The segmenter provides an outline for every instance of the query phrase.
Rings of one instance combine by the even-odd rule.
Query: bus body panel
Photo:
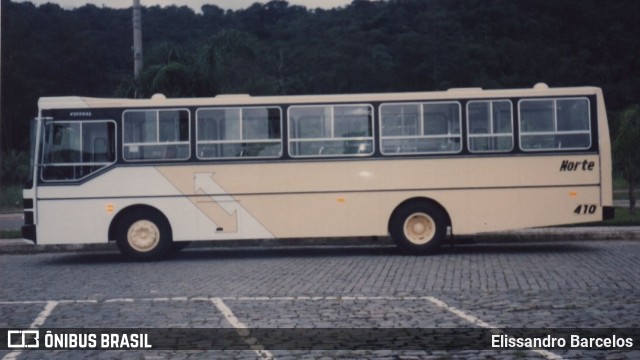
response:
[[[555,154],[523,157],[457,158],[415,158],[411,159],[340,161],[274,162],[254,165],[242,164],[195,165],[185,166],[166,165],[135,167],[117,167],[82,184],[63,185],[59,184],[39,186],[39,200],[65,200],[98,198],[163,197],[211,194],[216,195],[278,194],[282,195],[304,193],[397,191],[410,190],[440,190],[500,188],[600,185],[600,157],[595,154]]]
[[[110,223],[118,212],[132,205],[146,205],[156,208],[169,219],[175,240],[217,240],[304,237],[322,237],[387,235],[389,217],[398,205],[411,198],[430,199],[440,204],[449,214],[454,232],[460,235],[537,226],[554,225],[598,220],[602,215],[599,186],[600,168],[598,155],[575,155],[564,154],[513,158],[405,159],[398,161],[373,160],[320,162],[316,161],[271,163],[257,166],[242,164],[127,167],[116,168],[81,185],[40,186],[40,211],[66,214],[65,221],[41,220],[38,231],[56,235],[39,243],[68,243],[105,242]],[[72,228],[66,220],[92,230],[89,234],[66,230]],[[83,194],[97,194],[91,198]]]

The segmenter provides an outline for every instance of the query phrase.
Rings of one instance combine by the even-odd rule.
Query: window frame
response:
[[[334,103],[332,104],[320,104],[292,105],[288,107],[287,112],[288,125],[287,128],[287,135],[288,155],[292,158],[316,158],[327,157],[331,158],[342,157],[355,158],[370,157],[375,154],[375,107],[370,103]],[[293,130],[294,128],[291,113],[291,109],[318,108],[327,108],[328,106],[331,110],[331,133],[332,137],[300,138],[294,137]],[[335,107],[365,107],[369,109],[369,128],[371,133],[369,136],[347,137],[335,137]],[[365,153],[355,152],[357,153],[342,153],[336,154],[326,153],[322,153],[322,145],[318,154],[293,154],[292,150],[295,143],[313,142],[345,142],[347,141],[363,141],[371,143],[371,149]]]
[[[442,100],[440,101],[389,102],[384,102],[379,104],[379,117],[380,139],[379,138],[380,153],[384,156],[401,156],[424,155],[436,155],[459,154],[463,151],[462,110],[462,104],[460,100]],[[384,136],[383,131],[383,106],[397,106],[399,105],[417,105],[419,109],[419,114],[418,125],[423,135],[397,136]],[[430,135],[424,135],[424,105],[438,105],[440,104],[455,104],[458,108],[458,116],[459,134]],[[459,141],[459,148],[454,151],[438,151],[390,152],[384,152],[383,140],[398,140],[415,139],[420,140],[444,138],[451,138],[456,136]]]
[[[42,128],[42,136],[40,160],[39,166],[42,168],[39,172],[39,177],[41,181],[49,183],[60,182],[77,182],[83,180],[100,172],[107,168],[112,166],[117,163],[118,159],[118,128],[118,122],[112,119],[98,119],[76,120],[71,120],[67,119],[61,120],[46,119],[43,123]],[[82,126],[86,123],[109,123],[113,124],[113,151],[113,161],[107,162],[91,162],[87,163],[83,162],[75,162],[63,163],[59,162],[47,163],[44,158],[48,154],[46,150],[46,139],[47,127],[51,124],[62,124],[60,123],[76,124],[80,124],[80,134],[82,134]],[[66,179],[46,179],[44,176],[44,167],[77,167],[79,166],[101,166],[100,168],[88,174],[78,178]],[[80,142],[81,156],[83,147],[82,136],[80,136]]]
[[[195,145],[196,157],[200,160],[224,160],[247,159],[274,159],[281,158],[284,152],[283,123],[283,111],[281,106],[224,106],[220,107],[202,107],[195,110]],[[239,110],[239,129],[240,139],[224,140],[199,140],[199,116],[200,111],[209,111],[212,110]],[[243,131],[243,111],[249,109],[277,109],[279,113],[280,135],[279,139],[242,139]],[[248,143],[280,143],[280,150],[277,155],[263,156],[248,156],[212,157],[201,156],[198,147],[199,145],[204,144],[214,145],[217,144],[245,144]]]
[[[506,99],[494,99],[474,100],[470,100],[466,103],[467,147],[469,152],[474,154],[493,153],[506,153],[511,152],[515,148],[514,109],[512,100]],[[489,107],[490,120],[492,128],[491,127],[491,132],[484,134],[472,134],[470,124],[470,116],[469,105],[476,103],[488,103],[490,108]],[[510,123],[511,131],[508,133],[494,133],[495,124],[493,111],[495,102],[508,102],[510,109]],[[510,135],[511,141],[511,146],[509,149],[497,150],[499,149],[491,150],[473,150],[471,147],[471,138],[491,138],[506,137]]]
[[[576,97],[556,97],[534,98],[523,98],[518,100],[518,114],[519,148],[521,151],[530,153],[533,152],[556,151],[582,151],[591,149],[593,146],[593,130],[592,121],[591,102],[589,98],[580,96]],[[543,131],[527,132],[523,131],[522,120],[522,108],[521,104],[524,102],[542,102],[545,101],[553,101],[553,119],[554,131]],[[557,102],[560,100],[582,100],[586,101],[588,130],[566,130],[558,131],[558,109]],[[588,135],[589,141],[589,145],[585,147],[565,147],[527,148],[523,148],[523,136],[544,136],[567,135],[571,135],[572,134],[584,134]]]
[[[191,113],[188,108],[150,108],[146,109],[125,109],[122,113],[122,157],[125,162],[137,163],[140,162],[151,162],[168,161],[172,162],[185,161],[191,158]],[[156,112],[156,142],[140,142],[126,143],[126,127],[125,114],[131,112],[149,112],[152,111]],[[188,139],[185,141],[172,141],[160,142],[160,111],[186,111],[188,117],[187,122]],[[129,159],[124,155],[126,154],[125,149],[126,146],[136,146],[140,147],[151,146],[169,146],[172,145],[186,145],[188,149],[187,156],[179,158],[136,159]]]

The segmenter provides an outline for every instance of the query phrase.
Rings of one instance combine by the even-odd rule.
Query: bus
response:
[[[399,248],[412,253],[431,253],[454,235],[466,235],[507,230],[599,221],[613,217],[611,148],[603,93],[598,87],[552,88],[541,82],[531,88],[502,90],[467,88],[428,92],[294,96],[221,95],[209,98],[167,98],[159,93],[146,100],[76,97],[45,97],[38,100],[38,115],[32,122],[32,167],[25,189],[23,237],[37,244],[82,244],[115,242],[124,256],[137,260],[155,260],[193,241],[304,238],[338,238],[391,236]]]

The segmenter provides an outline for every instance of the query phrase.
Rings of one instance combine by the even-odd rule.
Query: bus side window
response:
[[[367,104],[291,106],[289,110],[290,127],[289,132],[290,155],[294,157],[326,157],[349,156],[368,156],[373,154],[373,107]]]
[[[404,103],[389,103],[381,105],[381,152],[386,155],[419,154],[456,153],[461,151],[461,112],[460,103],[456,101],[448,101],[444,102]]]
[[[187,160],[190,155],[190,147],[189,142],[190,136],[189,121],[190,115],[187,109],[160,109],[158,110],[126,110],[123,114],[124,137],[123,150],[124,159],[128,161],[161,160]]]
[[[524,99],[520,101],[520,146],[523,151],[563,150],[569,150],[588,149],[591,145],[591,135],[589,102],[588,98],[553,98],[551,99]]]
[[[202,159],[264,158],[280,156],[282,151],[282,141],[280,129],[282,120],[280,107],[230,107],[228,108],[201,108],[196,111],[196,124],[197,128],[196,143],[197,157]]]
[[[469,151],[474,153],[489,152],[507,152],[513,150],[513,126],[512,105],[510,100],[492,100],[490,101],[471,101],[467,103],[467,122]]]

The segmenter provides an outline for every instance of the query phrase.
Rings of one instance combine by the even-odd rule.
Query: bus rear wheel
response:
[[[116,238],[116,242],[119,249],[124,256],[132,260],[143,261],[157,260],[164,257],[170,249],[172,245],[172,236],[170,227],[166,220],[157,214],[144,212],[146,213],[132,213],[125,216],[118,224]]]
[[[412,253],[428,253],[435,252],[444,241],[447,233],[447,214],[438,206],[429,202],[416,202],[404,205],[396,211],[392,217],[389,230],[391,235],[398,247],[407,252]]]

